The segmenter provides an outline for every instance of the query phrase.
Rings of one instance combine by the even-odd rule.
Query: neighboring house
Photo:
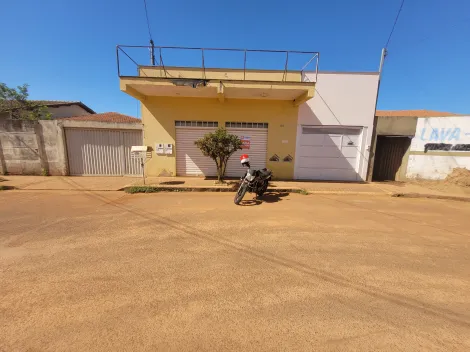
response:
[[[30,100],[30,102],[40,105],[46,106],[48,111],[53,119],[56,118],[63,117],[78,116],[82,115],[95,114],[93,110],[83,103],[79,101],[62,101],[40,100]],[[8,119],[10,115],[9,116],[9,112],[5,111],[5,105],[0,102],[0,119]]]
[[[108,113],[83,115],[36,122],[21,120],[5,120],[0,126],[0,172],[14,174],[84,175],[142,175],[140,160],[131,158],[130,150],[133,145],[142,145],[142,125],[140,119],[113,112]]]
[[[289,70],[286,62],[286,70],[260,70],[195,67],[186,68],[166,66],[139,66],[138,75],[120,76],[121,90],[141,101],[144,135],[144,144],[150,147],[153,152],[152,158],[146,162],[146,175],[151,176],[216,176],[216,169],[214,161],[203,156],[200,150],[194,145],[194,141],[220,126],[244,140],[245,149],[236,152],[230,159],[227,166],[226,175],[230,177],[239,177],[244,173],[239,161],[239,155],[247,153],[254,168],[270,168],[277,179],[300,179],[361,181],[367,179],[368,155],[373,129],[375,103],[379,77],[378,73],[346,73],[308,72]]]
[[[442,150],[430,148],[452,148],[447,142],[451,141],[455,144],[468,144],[470,140],[466,140],[470,135],[468,117],[453,113],[428,110],[377,110],[376,115],[376,135],[373,142],[374,155],[371,159],[370,167],[373,171],[370,175],[372,180],[405,180],[410,177],[433,178],[444,178],[452,168],[461,166],[462,156],[466,159],[470,154],[464,150]],[[429,144],[426,148],[420,144]]]
[[[119,123],[134,123],[141,124],[142,122],[140,119],[126,115],[121,114],[116,112],[108,112],[104,113],[92,114],[80,116],[73,116],[64,118],[64,117],[58,118],[62,120],[75,121],[87,121],[96,122]]]

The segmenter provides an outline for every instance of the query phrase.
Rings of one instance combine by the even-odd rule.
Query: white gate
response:
[[[142,175],[142,168],[138,159],[132,159],[130,153],[131,146],[136,145],[142,145],[142,132],[139,130],[118,130],[66,128],[65,130],[69,168],[69,175],[107,175],[111,176],[134,175]]]
[[[360,158],[362,128],[358,127],[334,126],[321,127],[313,126],[302,126],[297,152],[296,175],[296,179],[325,180],[356,181],[360,179],[358,175],[358,170]]]

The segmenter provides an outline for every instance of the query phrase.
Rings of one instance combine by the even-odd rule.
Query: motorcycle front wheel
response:
[[[247,183],[243,182],[242,182],[234,198],[234,202],[237,206],[240,203],[244,196],[247,191],[248,186]]]

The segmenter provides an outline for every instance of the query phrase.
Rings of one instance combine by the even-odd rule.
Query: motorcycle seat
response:
[[[260,170],[259,171],[262,177],[267,177],[271,175],[272,175],[272,171],[265,168]]]

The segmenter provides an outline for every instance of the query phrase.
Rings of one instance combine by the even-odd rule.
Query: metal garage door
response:
[[[132,159],[130,155],[131,146],[136,145],[142,145],[142,132],[139,130],[131,130],[127,131],[119,130],[91,129],[65,129],[69,169],[70,175],[142,175],[142,170],[139,159]]]
[[[249,141],[249,148],[245,149],[239,150],[232,155],[227,163],[226,176],[231,177],[240,177],[244,175],[245,170],[240,163],[240,156],[243,154],[248,154],[250,158],[250,164],[252,168],[257,169],[266,168],[267,148],[267,143],[268,131],[267,124],[258,124],[266,127],[259,128],[229,128],[227,129],[229,133],[237,135],[243,140]]]
[[[216,164],[211,158],[204,156],[197,146],[193,143],[196,140],[203,137],[207,133],[215,131],[215,127],[196,127],[176,126],[176,172],[178,176],[217,176],[217,171]]]
[[[297,155],[297,166],[296,179],[355,181],[359,179],[357,171],[359,166],[362,127],[314,127],[302,126],[302,128]]]
[[[378,136],[377,140],[372,180],[374,181],[393,180],[398,180],[400,177],[399,169],[403,167],[402,165],[405,158],[405,155],[411,143],[411,138],[399,136]]]

